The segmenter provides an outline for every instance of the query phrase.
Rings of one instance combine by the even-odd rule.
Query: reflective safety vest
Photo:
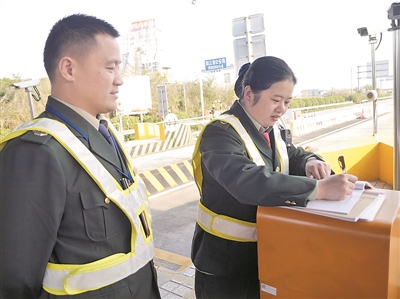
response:
[[[234,241],[241,242],[257,242],[257,232],[256,223],[254,223],[236,219],[228,216],[223,215],[219,215],[215,213],[206,207],[199,201],[198,208],[197,218],[197,222],[202,229],[209,233],[218,237]]]
[[[127,253],[117,253],[102,259],[86,264],[60,264],[48,263],[43,282],[43,288],[49,293],[56,295],[73,295],[99,289],[119,281],[136,272],[154,258],[154,250],[152,232],[150,226],[150,213],[145,185],[139,176],[135,177],[133,184],[124,190],[100,162],[65,125],[55,120],[43,118],[22,124],[18,127],[5,138],[0,145],[0,151],[7,141],[21,135],[30,130],[36,131],[40,134],[50,134],[69,152],[93,179],[108,199],[117,205],[124,213],[130,221],[132,227],[131,244],[131,251]],[[146,234],[141,223],[139,215],[145,216],[150,233]],[[116,138],[125,156],[129,158],[120,142]],[[133,173],[131,164],[128,158],[127,164],[130,172]],[[116,136],[116,130],[109,125],[114,136]]]
[[[207,232],[221,238],[239,242],[257,242],[257,232],[256,223],[248,222],[224,215],[217,214],[212,211],[199,202],[197,220],[198,225]],[[259,151],[249,135],[239,120],[234,115],[225,114],[211,120],[211,122],[220,121],[231,125],[243,140],[248,154],[250,158],[256,165],[261,166],[266,164],[261,156]],[[289,173],[289,160],[286,145],[281,136],[278,124],[274,124],[274,130],[275,144],[279,156],[280,166],[280,172],[287,174]],[[203,129],[198,138],[196,143],[192,160],[192,164],[194,177],[201,196],[202,194],[202,178],[201,160],[200,145]]]

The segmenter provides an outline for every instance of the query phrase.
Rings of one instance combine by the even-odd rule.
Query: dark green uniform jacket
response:
[[[1,245],[1,298],[51,298],[56,297],[45,292],[42,288],[43,277],[48,262],[63,264],[83,264],[95,261],[116,253],[125,253],[130,251],[131,224],[123,212],[113,203],[105,203],[105,196],[93,180],[69,153],[52,136],[38,136],[31,131],[25,134],[9,141],[0,153],[1,161],[0,221]],[[114,284],[101,289],[74,296],[72,298],[159,298],[159,294],[154,267],[152,261],[137,272]],[[79,128],[89,139],[88,143],[72,126],[66,125],[98,159],[118,182],[122,176],[111,164],[122,165],[108,143],[96,129],[72,109],[49,97],[48,105],[60,113]],[[45,111],[39,116],[63,121],[52,113]],[[66,299],[71,297],[67,295],[61,297]]]
[[[277,153],[273,150],[275,141],[271,133],[272,150],[237,101],[227,113],[237,117],[250,136],[257,147],[266,165],[258,166],[249,159],[244,143],[236,131],[228,124],[217,121],[208,125],[203,132],[200,145],[202,174],[203,174],[201,203],[215,213],[254,223],[256,222],[257,206],[283,206],[288,205],[285,201],[295,202],[297,206],[305,206],[308,198],[316,186],[316,180],[305,177],[305,165],[308,158],[312,157],[321,158],[300,148],[296,148],[292,145],[287,148],[289,160],[289,175],[274,171],[278,165]],[[258,278],[257,251],[257,242],[239,242],[223,239],[207,233],[196,223],[192,246],[192,259],[197,269],[204,272],[220,276]]]

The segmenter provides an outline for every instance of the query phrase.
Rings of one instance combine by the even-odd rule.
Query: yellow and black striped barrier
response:
[[[166,139],[164,140],[157,141],[144,144],[134,145],[132,147],[128,147],[128,151],[132,157],[136,157],[148,154],[159,152],[166,150],[180,147],[194,144],[194,143],[190,126],[185,124],[179,124],[176,130],[172,132],[168,131],[165,135]]]
[[[149,171],[145,171],[139,174],[142,179],[145,183],[147,187],[148,191],[148,195],[153,195],[157,193],[168,189],[174,187],[187,183],[194,180],[192,167],[191,160],[184,160],[184,161],[173,164],[166,166],[157,168]]]

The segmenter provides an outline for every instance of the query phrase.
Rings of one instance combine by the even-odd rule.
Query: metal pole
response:
[[[394,179],[393,190],[400,190],[400,133],[400,22],[398,19],[398,25],[397,29],[393,33],[393,63],[394,67],[393,74],[393,83],[394,117],[394,166],[394,173],[393,177]]]
[[[200,77],[199,81],[200,85],[200,95],[201,103],[202,115],[203,119],[205,115],[204,110],[204,101],[203,90],[202,73],[200,73]]]
[[[187,107],[186,96],[186,92],[185,85],[184,82],[182,86],[183,90],[183,95],[184,99],[185,111],[187,114]]]
[[[26,90],[24,91],[26,91],[28,95],[28,99],[30,107],[31,115],[32,119],[36,118],[35,117],[35,115],[34,108],[32,98],[32,87],[28,87],[24,89]]]
[[[376,73],[375,54],[375,43],[370,40],[371,44],[371,54],[372,78],[372,89],[376,91]],[[377,132],[377,99],[373,100],[373,134],[374,136]]]
[[[351,93],[353,93],[354,92],[353,87],[353,80],[352,67],[351,69],[351,78],[350,76],[351,80]]]
[[[164,104],[165,100],[164,91],[165,90],[166,88],[165,84],[163,87],[165,88],[164,90],[162,88],[161,91],[161,96],[162,102],[161,100],[162,108],[162,120],[164,120],[164,115],[165,117],[164,112],[165,109]]]
[[[244,19],[246,19],[246,32],[248,51],[248,62],[252,63],[254,59],[252,43],[251,28],[250,17],[248,16]]]
[[[371,72],[372,80],[372,89],[375,90],[376,90],[376,72],[375,55],[375,43],[371,42],[371,68],[372,74]]]

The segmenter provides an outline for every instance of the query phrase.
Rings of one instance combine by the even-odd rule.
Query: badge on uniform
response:
[[[48,134],[44,132],[36,130],[34,131],[33,132],[34,135],[42,137],[43,136],[47,136]]]
[[[281,131],[281,136],[285,143],[287,147],[291,147],[292,145],[292,137],[290,129],[284,129],[282,130]]]

